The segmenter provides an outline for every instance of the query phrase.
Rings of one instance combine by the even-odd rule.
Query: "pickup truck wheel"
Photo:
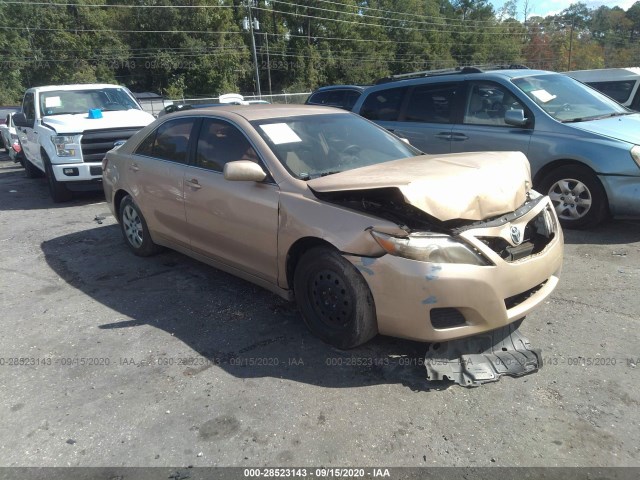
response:
[[[313,333],[324,341],[340,349],[353,348],[366,342],[377,334],[377,320],[373,298],[366,282],[356,268],[336,251],[326,247],[316,247],[307,251],[300,259],[294,274],[294,290],[297,303],[306,324]]]
[[[68,201],[72,199],[72,194],[66,187],[62,182],[57,181],[54,174],[51,163],[48,158],[44,157],[43,159],[45,164],[46,171],[46,175],[48,183],[50,194],[52,199],[55,203],[59,203]]]
[[[545,176],[540,183],[540,191],[550,197],[562,226],[569,229],[578,229],[592,227],[602,222],[607,216],[609,211],[606,193],[597,176],[585,167],[570,165],[566,165],[555,169]]]
[[[131,196],[127,195],[121,201],[119,212],[119,217],[122,234],[128,246],[135,255],[143,257],[150,256],[155,254],[162,250],[160,246],[154,243],[150,236],[148,227],[143,215],[138,207],[134,202]]]
[[[25,174],[27,178],[37,178],[42,176],[42,172],[29,161],[25,158],[24,157],[21,161],[21,162],[25,170]]]

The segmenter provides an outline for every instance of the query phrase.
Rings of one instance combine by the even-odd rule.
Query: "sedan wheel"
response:
[[[563,227],[576,229],[594,226],[603,221],[608,213],[608,203],[606,193],[597,176],[585,167],[574,165],[565,165],[552,171],[544,177],[540,183],[540,191],[546,193],[550,198]]]
[[[140,210],[134,202],[131,196],[127,196],[122,199],[120,206],[119,215],[121,230],[127,244],[134,254],[140,256],[150,256],[160,251],[162,248],[155,244],[151,238],[147,224]]]
[[[316,247],[309,250],[301,257],[294,274],[294,290],[297,303],[306,324],[313,333],[327,343],[342,349],[352,348],[364,343],[377,334],[377,322],[373,298],[367,284],[358,270],[335,250],[327,247]]]

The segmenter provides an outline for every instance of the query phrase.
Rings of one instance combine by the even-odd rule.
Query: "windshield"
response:
[[[421,152],[393,136],[383,129],[353,114],[345,113],[313,115],[255,121],[251,123],[269,145],[276,156],[294,177],[305,180],[366,166],[419,155]]]
[[[599,92],[567,76],[559,74],[549,74],[513,79],[512,82],[547,113],[558,121],[565,122],[576,122],[629,114],[632,112]]]
[[[140,109],[137,103],[124,88],[103,88],[101,89],[93,89],[70,91],[53,91],[41,92],[40,97],[40,110],[42,116],[86,113],[92,109],[99,109],[103,111],[121,111],[133,109]]]

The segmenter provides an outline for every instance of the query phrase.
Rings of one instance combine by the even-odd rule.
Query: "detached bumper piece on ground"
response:
[[[449,380],[461,385],[471,387],[499,380],[501,376],[506,375],[516,377],[532,373],[541,368],[543,363],[540,349],[533,349],[528,339],[519,332],[520,320],[502,328],[478,335],[448,342],[431,344],[426,354],[425,361],[428,381]]]

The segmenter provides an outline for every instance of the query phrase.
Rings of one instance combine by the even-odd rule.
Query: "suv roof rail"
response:
[[[517,64],[511,64],[507,65],[492,65],[470,66],[420,71],[394,75],[381,78],[374,82],[375,85],[385,83],[402,80],[416,78],[442,75],[461,74],[482,73],[486,71],[493,70],[524,69],[529,69],[525,65]]]

